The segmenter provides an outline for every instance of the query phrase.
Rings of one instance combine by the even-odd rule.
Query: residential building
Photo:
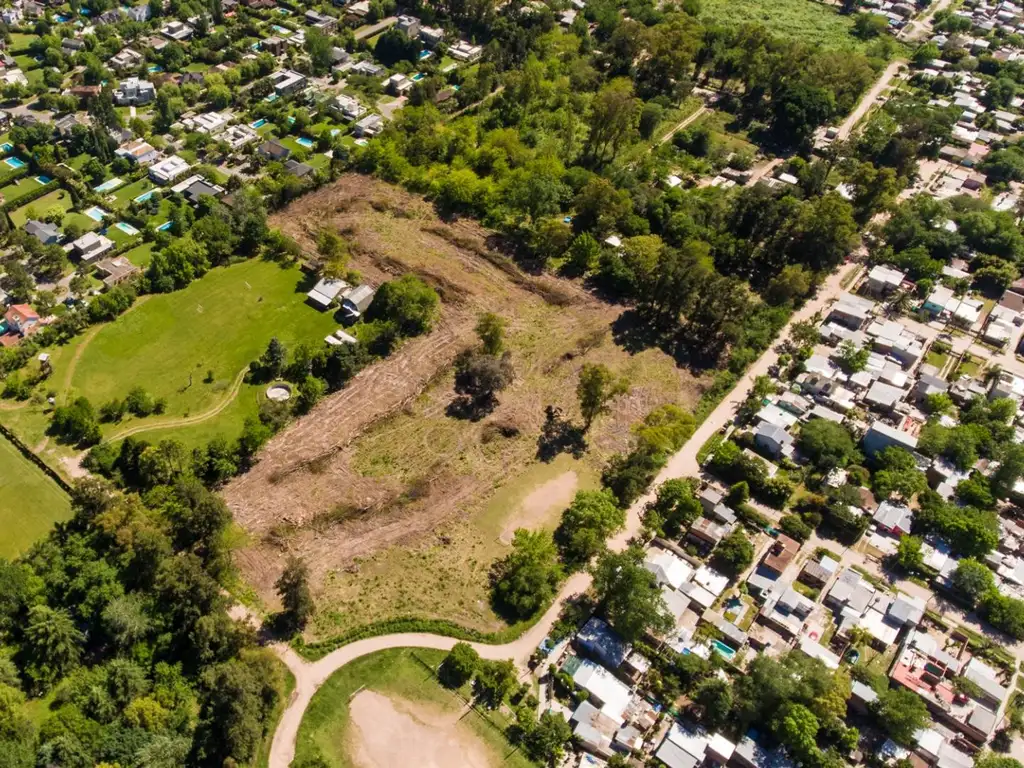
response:
[[[883,298],[893,293],[900,288],[905,277],[905,273],[888,266],[878,265],[870,270],[864,285],[864,291],[875,297]]]
[[[409,39],[413,40],[418,38],[421,30],[421,22],[419,18],[408,15],[400,15],[397,20],[395,26],[396,29],[406,35]]]
[[[332,34],[337,28],[337,19],[333,17],[319,12],[315,10],[307,10],[304,16],[305,24],[319,30],[327,34]]]
[[[341,305],[344,316],[351,320],[356,320],[367,310],[372,302],[374,295],[374,290],[368,285],[364,284],[351,289],[344,294]]]
[[[479,60],[482,55],[482,47],[478,45],[473,45],[463,40],[461,40],[449,48],[448,54],[454,59],[461,62],[471,63]]]
[[[269,160],[282,162],[290,157],[291,153],[290,149],[275,139],[266,142],[259,147],[257,151],[259,155]]]
[[[863,437],[863,445],[865,452],[868,456],[873,456],[878,452],[889,446],[897,446],[912,451],[916,450],[917,444],[917,439],[914,435],[891,426],[880,421],[874,421]]]
[[[762,560],[761,567],[778,577],[782,575],[786,569],[793,560],[800,549],[800,543],[780,532]]]
[[[141,165],[152,163],[159,158],[160,153],[146,141],[142,138],[138,138],[127,143],[118,148],[115,152],[116,156],[125,158],[134,163]]]
[[[349,121],[354,121],[359,119],[366,114],[367,110],[359,101],[356,97],[345,95],[347,94],[339,94],[330,102],[329,109],[336,114]]]
[[[351,74],[372,77],[376,77],[382,75],[387,70],[383,66],[371,60],[364,60],[354,64],[350,70]]]
[[[300,162],[293,159],[289,159],[284,164],[284,170],[288,173],[297,178],[304,178],[315,172],[315,169],[311,166],[305,163]]]
[[[93,261],[108,251],[114,248],[114,243],[108,238],[95,232],[88,232],[72,242],[72,252],[83,262]]]
[[[213,111],[182,120],[182,122],[187,129],[201,134],[216,135],[225,130],[231,118],[219,112]]]
[[[353,129],[353,134],[358,138],[373,137],[378,135],[383,131],[384,123],[383,118],[377,114],[370,114],[365,116],[354,124]]]
[[[913,519],[913,512],[906,506],[885,501],[879,505],[873,516],[873,520],[879,529],[896,536],[900,536],[910,533]]]
[[[658,585],[666,585],[676,590],[684,583],[690,580],[694,573],[693,567],[683,559],[668,550],[657,547],[653,547],[648,550],[643,566],[654,575]]]
[[[592,617],[577,633],[574,640],[576,647],[582,652],[600,662],[612,670],[617,670],[632,650],[632,646],[628,643],[604,621],[596,617]]]
[[[192,26],[184,22],[174,20],[165,25],[161,30],[161,33],[168,38],[180,42],[187,40],[192,37],[194,30]]]
[[[120,83],[114,94],[114,100],[119,105],[140,105],[152,102],[156,96],[155,86],[147,80],[141,80],[137,77],[129,77]]]
[[[784,428],[763,421],[757,428],[754,434],[755,444],[770,454],[774,458],[781,457],[792,458],[795,451],[794,439]]]
[[[224,142],[229,146],[231,150],[236,150],[257,140],[259,136],[257,132],[247,124],[239,124],[227,127],[219,136],[219,140]]]
[[[413,88],[414,84],[412,80],[407,76],[403,74],[396,73],[386,80],[385,88],[389,94],[396,96],[402,96],[406,94]]]
[[[151,180],[158,184],[163,185],[169,184],[189,170],[190,164],[180,157],[175,155],[172,155],[150,166],[148,174]]]
[[[1024,396],[1024,380],[1007,370],[1001,370],[996,378],[994,378],[990,387],[988,396],[990,400],[1001,398],[1008,398],[1020,405]]]
[[[140,53],[129,47],[126,47],[109,59],[108,64],[110,68],[117,72],[122,72],[136,70],[145,63],[145,57]]]
[[[13,331],[23,336],[30,335],[38,325],[40,318],[37,312],[30,306],[26,304],[16,304],[9,307],[3,316],[9,331]]]
[[[111,287],[126,281],[137,275],[141,274],[141,270],[124,256],[118,256],[113,258],[101,260],[95,264],[95,270],[106,286]]]
[[[445,34],[444,29],[425,26],[421,26],[419,37],[420,40],[426,48],[433,49],[445,40]]]
[[[57,244],[61,238],[61,233],[58,227],[51,223],[34,220],[28,220],[24,226],[24,230],[30,235],[34,236],[39,242],[45,245]]]
[[[305,76],[292,70],[280,70],[270,75],[270,81],[277,95],[281,97],[291,95],[305,88],[307,81]]]
[[[874,302],[849,293],[842,293],[830,311],[829,319],[854,330],[860,329],[872,316],[874,308]]]
[[[331,306],[341,292],[345,290],[350,286],[343,280],[322,278],[307,294],[307,300],[316,307],[322,310],[326,310]]]

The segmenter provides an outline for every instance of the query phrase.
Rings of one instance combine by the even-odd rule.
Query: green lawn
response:
[[[150,242],[139,244],[124,254],[133,264],[143,269],[147,267],[152,259],[153,251],[156,243]]]
[[[57,189],[21,207],[10,212],[12,223],[17,227],[22,227],[30,217],[29,214],[33,211],[40,216],[44,215],[47,210],[55,205],[59,205],[68,211],[73,207],[73,201],[69,192],[62,189]]]
[[[836,7],[809,0],[706,0],[701,4],[703,18],[731,25],[759,24],[780,35],[801,40],[809,44],[821,44],[831,48],[861,47],[861,43],[851,35],[854,15],[841,16]]]
[[[254,260],[214,270],[182,291],[154,296],[100,330],[82,353],[71,382],[73,391],[87,396],[96,406],[115,397],[122,397],[134,386],[139,385],[155,396],[168,399],[167,415],[151,418],[145,423],[161,423],[204,412],[223,402],[238,374],[263,351],[271,338],[277,336],[289,347],[300,341],[318,342],[339,325],[330,314],[321,313],[304,303],[305,276],[297,267]],[[230,417],[233,409],[229,408],[208,424]],[[127,425],[107,426],[107,434],[115,434]],[[207,370],[213,372],[213,382],[206,383]]]
[[[11,40],[10,45],[10,50],[13,52],[19,52],[27,49],[31,43],[38,39],[38,35],[13,32],[10,35]]]
[[[0,189],[0,194],[6,202],[13,202],[33,192],[42,186],[33,176],[23,176],[16,181]]]
[[[138,196],[152,189],[156,186],[147,176],[130,184],[118,188],[112,193],[118,206],[122,207],[126,207]]]
[[[296,764],[319,753],[331,768],[348,768],[355,765],[348,747],[351,738],[348,713],[348,702],[355,693],[364,688],[412,702],[425,704],[451,715],[464,709],[463,699],[438,684],[430,670],[439,666],[445,656],[444,652],[416,649],[396,649],[373,654],[355,660],[330,676],[314,696],[301,723],[297,741]],[[507,768],[534,768],[533,764],[520,752],[512,747],[502,733],[507,722],[501,714],[492,713],[487,721],[474,710],[463,716],[453,728],[476,736],[480,743],[492,756],[491,765]],[[395,738],[402,739],[402,734],[395,733]]]
[[[0,557],[11,558],[17,556],[50,530],[54,523],[70,518],[70,503],[68,498],[54,482],[19,452],[12,443],[0,435],[0,530],[4,531],[0,539]]]

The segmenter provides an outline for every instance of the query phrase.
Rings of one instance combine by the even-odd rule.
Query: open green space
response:
[[[70,388],[98,405],[116,397],[123,397],[133,386],[141,386],[155,397],[167,399],[167,414],[146,421],[155,424],[200,414],[225,402],[240,372],[261,353],[274,335],[288,346],[301,341],[317,342],[339,325],[332,317],[304,304],[307,278],[296,266],[283,267],[271,262],[252,260],[214,270],[181,291],[153,296],[101,330],[84,349],[73,375]],[[112,434],[124,429],[124,424],[107,428]]]
[[[66,211],[70,211],[73,206],[73,201],[70,193],[62,189],[57,189],[33,201],[10,212],[12,223],[17,227],[22,227],[31,216],[34,211],[37,216],[43,216],[47,210],[56,205],[61,206]]]
[[[347,768],[355,764],[349,751],[353,734],[349,714],[349,701],[358,691],[365,689],[437,709],[454,716],[466,706],[463,698],[439,685],[432,671],[440,665],[445,656],[445,652],[417,649],[396,649],[373,654],[355,660],[330,676],[313,697],[302,721],[297,740],[296,764],[319,753],[331,768]],[[521,753],[510,745],[504,735],[507,719],[499,713],[482,714],[479,710],[472,710],[451,727],[453,731],[468,729],[492,755],[492,765],[513,768],[532,768],[533,764]]]
[[[123,186],[117,189],[112,193],[117,205],[121,207],[127,207],[135,198],[144,193],[155,188],[156,185],[146,177]]]
[[[854,15],[843,16],[838,11],[838,6],[831,6],[809,0],[706,0],[702,4],[702,18],[730,25],[759,24],[780,35],[800,40],[809,44],[820,44],[832,48],[860,47],[861,43],[851,35]]]
[[[70,501],[60,488],[38,467],[24,457],[10,441],[0,435],[0,530],[4,531],[0,539],[0,556],[7,558],[15,557],[25,551],[30,545],[49,531],[55,522],[68,519],[70,515]]]
[[[23,176],[0,189],[0,194],[5,202],[13,202],[33,192],[43,186],[32,176]]]
[[[152,259],[153,252],[155,248],[155,243],[151,242],[147,242],[139,245],[126,252],[124,255],[128,258],[131,263],[143,269],[147,267]]]
[[[15,32],[10,33],[10,51],[16,52],[27,50],[31,43],[38,39],[38,35]]]

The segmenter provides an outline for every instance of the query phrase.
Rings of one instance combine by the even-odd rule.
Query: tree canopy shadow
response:
[[[545,410],[545,421],[538,439],[538,445],[536,457],[543,462],[551,462],[559,455],[563,453],[569,453],[575,458],[581,458],[586,451],[587,445],[583,427],[575,424],[571,421],[563,417],[560,409],[554,406],[548,405]]]

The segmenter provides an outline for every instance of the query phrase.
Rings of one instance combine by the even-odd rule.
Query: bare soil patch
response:
[[[412,765],[421,768],[450,768],[455,765],[470,768],[491,768],[492,762],[485,747],[468,729],[459,726],[460,714],[440,712],[426,705],[388,697],[369,690],[362,690],[350,702],[350,715],[354,728],[352,752],[356,764],[362,768],[405,768]]]
[[[512,542],[515,530],[522,528],[533,530],[545,521],[551,512],[556,509],[564,509],[572,500],[578,485],[578,475],[570,470],[545,483],[531,492],[523,501],[518,510],[510,516],[499,540],[506,545]]]
[[[310,637],[330,635],[350,626],[410,614],[442,617],[491,631],[502,626],[486,603],[486,570],[506,546],[499,541],[511,509],[483,529],[473,521],[494,493],[533,464],[546,405],[557,405],[567,417],[578,419],[574,390],[582,364],[599,362],[630,378],[634,387],[592,428],[586,462],[597,470],[611,453],[628,448],[632,426],[654,407],[669,402],[689,406],[699,397],[703,385],[657,349],[630,354],[614,344],[609,329],[623,309],[600,301],[569,280],[526,273],[488,245],[491,233],[471,221],[442,222],[427,203],[394,187],[362,176],[347,176],[277,213],[272,222],[313,253],[317,231],[326,226],[342,232],[352,244],[352,265],[372,286],[411,271],[432,284],[442,297],[441,318],[430,335],[409,341],[388,359],[375,364],[269,442],[252,471],[232,481],[223,492],[226,501],[251,538],[237,558],[243,573],[264,600],[274,605],[273,585],[289,553],[302,554],[312,568],[320,611]],[[453,399],[451,366],[457,354],[475,344],[474,324],[484,310],[504,317],[516,378],[493,413],[478,423],[456,419],[445,414]],[[519,514],[543,517],[540,496]]]

